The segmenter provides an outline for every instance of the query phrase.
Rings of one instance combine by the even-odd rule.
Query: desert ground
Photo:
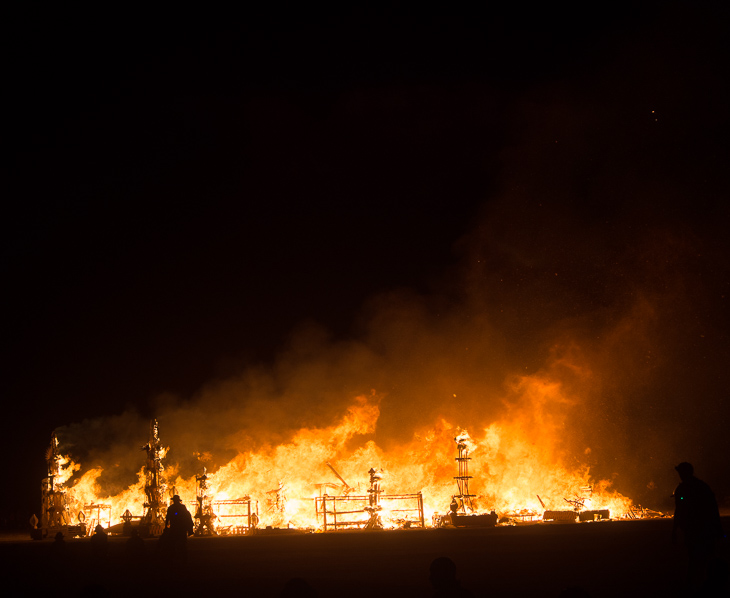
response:
[[[65,553],[58,557],[51,540],[33,541],[17,535],[0,542],[5,596],[206,596],[278,596],[289,578],[304,577],[321,597],[412,597],[433,595],[428,579],[429,564],[435,557],[448,556],[455,562],[462,585],[476,596],[556,598],[567,586],[582,586],[592,598],[624,596],[682,596],[686,561],[682,547],[671,542],[672,519],[657,519],[566,524],[539,524],[478,529],[414,529],[390,531],[356,531],[323,533],[296,533],[285,530],[264,530],[252,536],[190,538],[187,543],[187,563],[164,561],[155,539],[144,540],[144,554],[129,555],[124,537],[110,537],[107,555],[97,554],[88,538],[68,540]],[[728,539],[721,541],[718,556],[730,562]],[[724,530],[730,530],[730,518],[723,517]]]

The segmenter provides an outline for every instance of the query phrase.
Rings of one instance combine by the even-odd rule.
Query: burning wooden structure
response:
[[[287,512],[288,497],[286,493],[287,489],[284,480],[277,480],[277,487],[270,490],[266,491],[267,498],[266,503],[266,512],[271,523],[270,527],[289,527],[289,522]]]
[[[423,500],[422,493],[389,495],[383,493],[381,483],[383,475],[382,469],[372,468],[369,470],[370,484],[367,495],[358,495],[346,492],[339,496],[330,496],[325,493],[315,499],[315,510],[318,524],[320,522],[324,532],[350,529],[383,529],[389,527],[425,527]],[[337,473],[339,479],[351,490],[351,489]],[[329,467],[334,470],[328,462]]]
[[[59,451],[59,443],[54,431],[51,436],[51,442],[46,452],[47,470],[47,477],[42,481],[41,515],[40,521],[33,515],[31,537],[38,539],[61,532],[66,536],[85,536],[87,529],[83,512],[79,513],[78,523],[72,525],[67,491],[64,485],[66,477],[62,472],[62,465],[64,461]]]
[[[166,506],[164,495],[166,488],[164,480],[164,468],[161,461],[166,456],[167,449],[163,446],[159,437],[158,420],[152,420],[150,427],[150,438],[147,444],[143,446],[142,450],[146,451],[147,458],[145,466],[145,493],[144,512],[140,525],[142,529],[142,535],[157,536],[161,535],[165,525]]]
[[[194,519],[195,536],[245,535],[253,532],[258,526],[259,519],[258,502],[253,500],[249,495],[238,499],[212,500],[207,506],[202,520],[196,511]],[[192,508],[197,504],[190,501],[187,505]]]
[[[212,509],[211,498],[208,494],[209,487],[208,482],[207,470],[204,467],[202,475],[196,477],[197,486],[196,495],[196,500],[194,512],[194,523],[195,535],[216,535],[216,516]]]
[[[87,528],[87,533],[90,535],[98,524],[107,529],[111,527],[112,511],[111,505],[102,503],[93,503],[84,506],[83,511],[85,514],[85,521]]]
[[[151,420],[149,430],[149,440],[142,448],[145,454],[144,465],[138,472],[138,484],[121,498],[100,496],[95,480],[100,469],[90,469],[69,489],[65,483],[79,467],[60,454],[55,433],[47,453],[48,475],[43,484],[41,519],[33,523],[35,537],[45,537],[50,531],[63,530],[65,535],[83,535],[99,523],[111,533],[130,534],[135,526],[141,536],[158,536],[164,531],[167,502],[171,494],[183,495],[194,518],[195,534],[200,535],[249,534],[258,527],[331,531],[347,529],[375,530],[409,527],[425,527],[424,510],[434,527],[492,527],[499,521],[496,512],[478,511],[483,496],[471,491],[470,462],[474,453],[478,465],[486,467],[483,453],[474,451],[479,445],[463,430],[454,439],[457,447],[455,484],[457,492],[450,494],[448,478],[439,486],[428,486],[418,467],[396,469],[398,480],[418,483],[424,490],[413,495],[403,483],[396,486],[399,493],[387,494],[383,487],[384,472],[377,468],[369,468],[369,486],[361,489],[359,482],[351,486],[329,461],[324,461],[339,483],[315,484],[320,494],[314,499],[307,489],[313,487],[309,476],[316,462],[310,461],[308,467],[294,467],[290,456],[270,468],[266,460],[242,461],[211,475],[206,469],[186,480],[177,474],[175,480],[166,479],[165,460],[168,449],[162,444],[157,420]],[[551,503],[548,509],[538,495],[539,504],[505,507],[500,500],[503,523],[536,523],[540,521],[592,521],[608,519],[610,515],[600,484],[594,494],[592,486],[575,484],[559,494],[552,487],[549,494],[576,497],[569,502],[571,509],[561,510]],[[448,459],[448,437],[439,446],[439,456],[434,462],[445,463]],[[433,513],[431,503],[424,508],[424,493],[427,501],[449,505],[445,514]],[[368,467],[366,460],[355,467],[347,461],[347,476]],[[72,525],[71,511],[78,512],[78,524]],[[630,512],[635,519],[646,515],[642,510]],[[312,440],[307,435],[300,449],[304,450]],[[261,522],[257,497],[262,500]],[[315,439],[325,449],[327,442]]]
[[[216,530],[218,535],[233,534],[239,535],[249,533],[256,529],[259,521],[258,502],[253,500],[250,496],[246,496],[238,499],[216,500],[211,502],[211,509],[215,516],[218,523]]]
[[[250,496],[236,499],[214,500],[208,493],[209,489],[207,472],[204,468],[203,474],[196,477],[197,486],[196,501],[190,505],[194,510],[194,527],[196,536],[243,534],[249,533],[257,527],[259,519],[258,508],[258,501],[252,501]]]
[[[472,477],[469,473],[469,445],[471,440],[467,432],[464,431],[454,439],[457,445],[458,454],[455,459],[458,465],[458,475],[453,478],[457,482],[458,494],[453,495],[448,514],[443,516],[434,516],[434,524],[438,527],[444,526],[465,527],[494,527],[499,519],[494,510],[489,513],[479,513],[475,511],[473,501],[477,496],[469,492],[469,481]]]

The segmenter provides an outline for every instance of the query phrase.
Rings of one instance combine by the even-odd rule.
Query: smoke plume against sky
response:
[[[727,165],[728,89],[718,14],[670,6],[656,15],[643,11],[630,23],[609,20],[591,33],[560,30],[556,41],[530,21],[524,32],[504,14],[501,28],[486,16],[474,22],[455,15],[448,26],[430,20],[420,28],[384,27],[381,19],[348,20],[353,40],[341,33],[308,37],[292,22],[241,30],[215,29],[200,38],[145,35],[144,51],[107,47],[107,68],[92,85],[86,78],[95,66],[80,47],[66,47],[70,73],[50,63],[22,114],[30,124],[12,128],[14,205],[3,247],[5,276],[11,290],[5,384],[12,407],[7,447],[23,445],[21,501],[33,501],[43,470],[42,452],[53,428],[83,469],[103,464],[109,492],[135,481],[151,416],[160,420],[161,436],[184,475],[197,473],[200,453],[210,453],[209,470],[225,464],[239,452],[289,441],[300,428],[326,428],[343,416],[356,396],[371,396],[381,410],[374,432],[364,435],[386,449],[399,446],[442,419],[474,431],[532,408],[521,387],[526,378],[560,382],[568,403],[553,406],[566,460],[584,464],[633,499],[663,507],[674,485],[673,464],[688,459],[721,496],[728,496],[727,461],[728,316]],[[50,88],[67,90],[37,111]],[[370,25],[387,41],[370,48]]]

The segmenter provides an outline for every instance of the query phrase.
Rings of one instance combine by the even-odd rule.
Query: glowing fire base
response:
[[[321,520],[323,532],[348,529],[378,529],[371,524],[372,519],[371,496],[329,496],[325,495],[314,499],[317,521]],[[379,511],[378,515],[381,520],[383,528],[394,527],[425,527],[422,493],[415,494],[391,495],[379,495]]]
[[[102,468],[91,468],[73,485],[67,483],[80,466],[60,454],[55,433],[46,455],[48,474],[43,481],[41,514],[31,520],[32,537],[40,539],[63,532],[65,536],[85,536],[99,524],[112,534],[130,535],[134,529],[141,537],[158,536],[164,528],[167,506],[173,495],[183,496],[193,517],[195,534],[199,536],[239,535],[271,531],[324,531],[426,528],[424,510],[429,516],[428,527],[478,528],[546,522],[588,522],[608,520],[613,512],[625,513],[630,501],[619,495],[616,501],[605,500],[605,484],[592,485],[584,471],[581,486],[556,484],[549,479],[546,501],[536,494],[539,506],[526,503],[525,508],[507,507],[515,501],[499,498],[499,493],[512,491],[487,466],[486,458],[477,453],[478,469],[489,473],[494,489],[489,495],[470,491],[472,452],[480,447],[489,450],[492,441],[487,437],[478,444],[461,428],[454,439],[457,447],[456,491],[446,509],[434,513],[433,506],[444,501],[450,494],[447,484],[434,484],[424,472],[395,466],[388,475],[395,474],[395,494],[385,494],[383,488],[384,470],[378,467],[369,468],[369,487],[361,489],[360,483],[351,486],[327,458],[330,441],[317,441],[308,433],[285,447],[277,467],[269,467],[269,455],[243,455],[209,476],[205,468],[191,479],[168,477],[164,461],[168,450],[161,441],[157,421],[151,420],[148,443],[141,449],[147,454],[144,466],[138,473],[138,482],[116,497],[100,496],[96,482]],[[330,482],[312,484],[309,475],[325,464],[341,484]],[[312,449],[315,457],[302,469],[291,454],[294,449]],[[629,518],[643,518],[663,515],[637,506],[628,511]],[[343,466],[348,477],[355,475],[352,460],[344,459]],[[375,449],[367,458],[379,463],[389,462]],[[375,417],[378,413],[364,402],[359,402],[367,417]],[[439,449],[432,457],[434,464],[445,462],[446,455]],[[572,494],[572,498],[562,498],[569,507],[554,498],[558,491]],[[307,486],[319,488],[320,496],[315,498]],[[422,492],[405,494],[409,487],[423,488]],[[540,488],[545,480],[540,479],[529,483]],[[349,415],[362,414],[354,409]],[[499,472],[499,460],[493,471]],[[438,450],[435,443],[429,450]]]

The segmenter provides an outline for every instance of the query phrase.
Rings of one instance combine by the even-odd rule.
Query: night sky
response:
[[[675,461],[693,460],[700,476],[728,497],[730,350],[728,238],[729,90],[728,11],[724,3],[654,3],[604,13],[551,10],[540,14],[488,7],[479,13],[372,11],[224,14],[74,14],[30,7],[10,16],[4,74],[2,268],[4,305],[2,369],[4,484],[17,484],[17,493],[2,492],[3,511],[25,515],[38,509],[49,434],[58,427],[134,413],[141,421],[195,400],[201,388],[252,367],[271,370],[301,337],[317,333],[322,354],[355,340],[374,350],[394,335],[374,332],[389,306],[418,306],[427,321],[447,315],[488,320],[496,342],[491,385],[515,370],[529,373],[543,368],[551,346],[569,336],[601,375],[600,452],[637,485],[651,467],[671,494]],[[370,384],[388,393],[386,375]]]

